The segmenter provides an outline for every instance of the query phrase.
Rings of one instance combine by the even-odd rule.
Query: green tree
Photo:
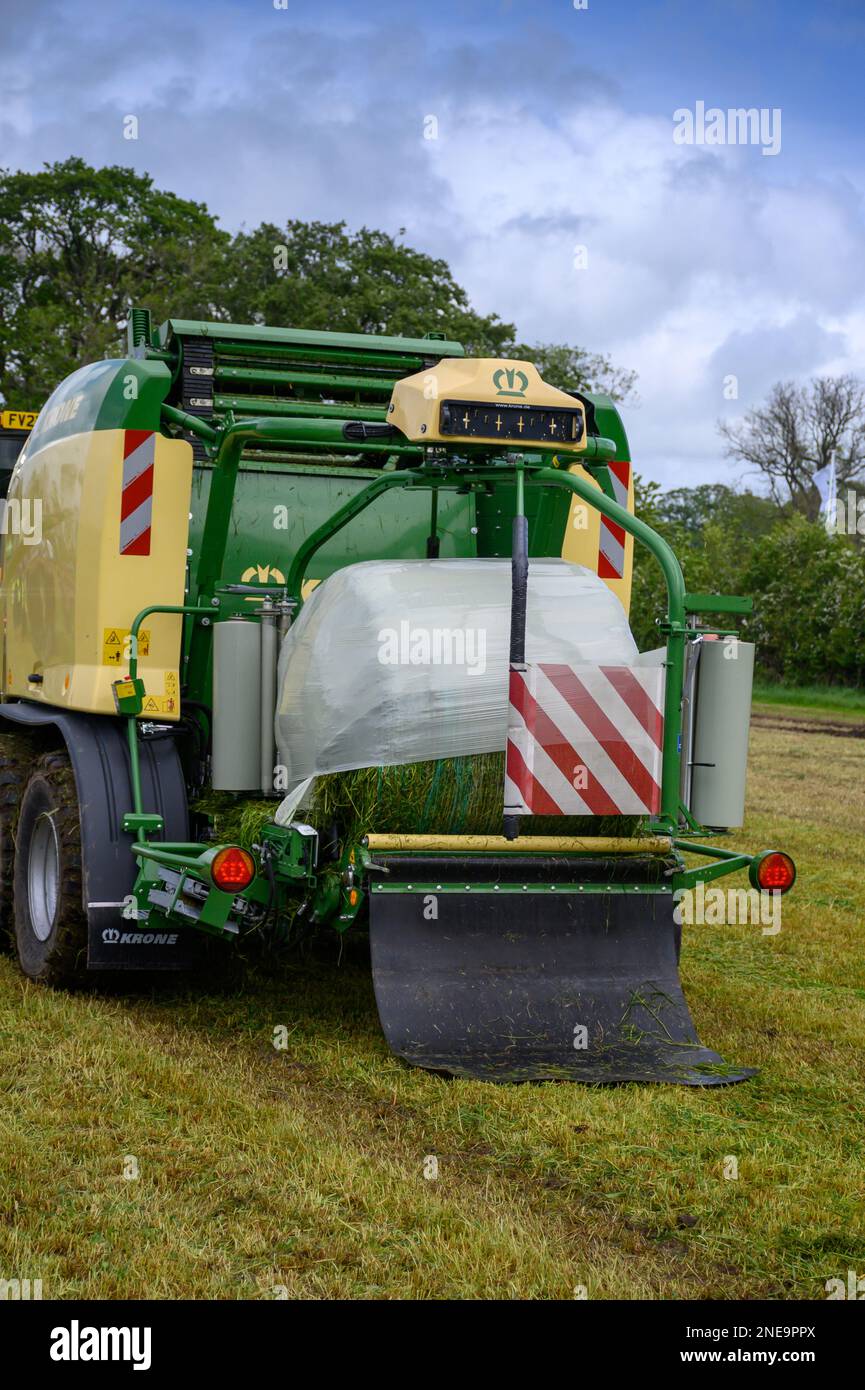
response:
[[[635,477],[635,512],[663,536],[672,547],[682,568],[689,591],[744,594],[752,593],[745,576],[754,551],[784,514],[769,500],[750,493],[739,494],[722,484],[710,484],[663,493],[657,484]],[[666,610],[666,590],[659,568],[644,547],[635,546],[631,623],[638,644],[644,648],[658,643],[656,621]]]
[[[759,545],[753,546],[742,574],[742,592],[754,594],[755,612],[746,625],[747,636],[756,642],[761,668],[774,677],[794,683],[821,681],[861,684],[865,675],[865,555],[848,537],[827,534],[825,528],[797,515],[778,524]]]
[[[698,542],[708,526],[716,522],[746,542],[765,534],[783,514],[777,503],[770,498],[758,495],[748,490],[738,492],[725,484],[715,483],[675,489],[663,495],[658,508],[660,517],[680,527]]]
[[[267,222],[252,231],[235,235],[224,259],[225,275],[221,291],[224,315],[232,321],[304,326],[312,329],[417,336],[433,332],[462,342],[470,354],[499,356],[515,330],[496,315],[481,316],[471,309],[466,292],[456,283],[446,262],[406,246],[386,233],[366,228],[351,233],[343,223],[289,221],[283,228]]]
[[[763,406],[748,411],[740,421],[719,423],[719,431],[726,442],[726,454],[746,464],[766,479],[772,498],[814,520],[820,511],[821,499],[813,474],[829,465],[834,457],[839,488],[865,479],[865,385],[853,376],[815,378],[801,387],[792,382],[776,383]]]
[[[563,390],[607,393],[615,401],[620,402],[634,399],[637,376],[635,372],[616,367],[606,355],[593,353],[576,346],[549,344],[528,345],[520,343],[510,343],[507,349],[508,356],[532,362],[547,383]]]
[[[515,344],[515,325],[475,311],[445,262],[404,245],[399,238],[366,227],[353,233],[342,223],[289,221],[282,229],[270,221],[231,236],[219,229],[206,207],[154,188],[151,178],[124,167],[94,168],[75,157],[32,173],[0,171],[0,397],[17,405],[38,407],[65,376],[85,363],[121,352],[130,303],[148,306],[156,324],[169,316],[411,336],[435,333],[462,342],[469,354],[480,356],[520,355],[535,361],[550,383],[563,387],[607,390],[619,399],[633,388],[634,374],[617,370],[607,358],[570,346]]]
[[[654,559],[645,547],[634,542],[632,586],[629,622],[636,642],[641,651],[649,650],[661,643],[656,624],[664,616],[666,605],[666,590],[662,574]],[[676,549],[674,528],[662,515],[663,498],[660,486],[653,481],[645,479],[635,471],[634,476],[634,504],[635,514],[657,531]]]
[[[665,537],[678,557],[689,591],[740,594],[753,598],[754,613],[735,623],[744,639],[755,642],[758,667],[764,675],[791,683],[823,682],[860,685],[865,677],[865,552],[848,536],[827,534],[825,528],[753,495],[733,493],[719,485],[663,493],[657,484],[635,479],[636,512]],[[639,646],[644,650],[659,644],[657,620],[665,611],[667,593],[658,567],[644,548],[636,546],[630,623]]]
[[[130,301],[146,298],[156,312],[205,313],[211,296],[205,280],[224,237],[205,207],[153,188],[152,179],[121,166],[95,169],[75,157],[33,173],[0,171],[0,391],[5,399],[26,406],[39,406],[63,377],[76,367],[119,350]]]

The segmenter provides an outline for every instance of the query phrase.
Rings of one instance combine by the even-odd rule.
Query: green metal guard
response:
[[[680,715],[684,668],[684,645],[687,636],[684,576],[672,548],[659,534],[589,482],[560,467],[533,467],[525,465],[527,485],[549,485],[564,487],[622,527],[651,552],[661,568],[667,588],[667,617],[662,629],[666,637],[666,679],[660,825],[669,832],[677,828],[679,821],[681,746]],[[305,540],[296,553],[287,578],[287,593],[300,605],[303,581],[310,561],[319,548],[389,488],[440,485],[447,483],[486,482],[502,481],[503,474],[515,472],[514,465],[507,470],[486,468],[449,470],[442,466],[431,477],[431,470],[417,469],[384,474],[362,490]]]
[[[650,551],[661,568],[667,590],[667,614],[661,628],[666,640],[666,673],[660,815],[656,826],[670,833],[680,824],[681,714],[688,612],[706,612],[710,603],[723,612],[745,612],[740,601],[705,595],[686,596],[683,573],[673,550],[661,536],[595,484],[567,470],[570,463],[549,452],[549,463],[523,460],[518,471],[513,461],[491,467],[487,461],[437,461],[381,473],[303,541],[294,555],[286,581],[287,596],[302,605],[302,587],[309,564],[318,549],[391,488],[432,488],[430,548],[435,548],[436,502],[439,487],[482,485],[510,480],[524,469],[527,485],[563,487],[625,530]],[[174,610],[204,617],[213,613],[210,603],[222,574],[237,476],[243,449],[251,442],[310,443],[346,449],[345,420],[285,420],[263,417],[228,424],[221,432],[170,405],[162,408],[166,422],[198,434],[213,453],[213,471],[202,546],[195,577],[196,606]],[[209,657],[208,625],[200,622],[193,630],[189,656],[188,679],[200,689]],[[615,455],[614,441],[592,437],[577,462],[602,462]],[[423,457],[421,447],[388,442],[352,442],[351,450],[366,448]]]
[[[130,759],[130,777],[134,811],[125,813],[122,820],[122,827],[125,832],[135,834],[138,843],[146,843],[148,833],[159,833],[163,828],[162,818],[154,813],[148,813],[143,810],[141,786],[137,723],[137,715],[133,714],[127,717],[127,737]],[[137,678],[138,666],[138,636],[141,625],[148,616],[157,613],[180,615],[213,615],[213,609],[190,605],[172,606],[154,605],[141,610],[133,620],[130,630],[130,645],[129,676],[133,681]]]

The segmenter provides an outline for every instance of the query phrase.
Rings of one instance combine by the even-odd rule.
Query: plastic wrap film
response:
[[[504,751],[508,721],[508,659],[511,589],[511,561],[498,559],[368,561],[341,569],[316,588],[283,642],[279,660],[276,735],[280,760],[286,767],[289,788],[318,774]],[[620,601],[591,570],[559,559],[532,560],[528,576],[527,661],[578,664],[630,665],[638,654]]]

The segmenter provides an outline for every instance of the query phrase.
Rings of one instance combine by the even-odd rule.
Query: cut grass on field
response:
[[[730,1088],[503,1086],[444,1079],[405,1067],[388,1052],[378,1027],[364,947],[326,937],[316,950],[252,972],[230,988],[199,987],[120,998],[55,993],[24,981],[9,958],[0,959],[0,1278],[42,1279],[44,1298],[349,1298],[568,1299],[583,1285],[591,1298],[824,1298],[826,1280],[865,1268],[862,1148],[865,1015],[864,934],[865,746],[861,740],[756,728],[753,733],[748,825],[736,843],[787,848],[797,859],[800,877],[776,937],[753,926],[685,928],[682,975],[701,1038],[731,1060],[760,1067],[757,1078]],[[274,1050],[274,1028],[287,1029],[287,1049]]]

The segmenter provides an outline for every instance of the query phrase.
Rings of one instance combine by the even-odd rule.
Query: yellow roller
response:
[[[561,853],[632,854],[668,854],[672,848],[672,839],[666,836],[615,837],[521,836],[515,840],[508,840],[503,836],[483,835],[413,834],[370,833],[364,840],[370,850],[382,852],[503,852],[556,854]]]

